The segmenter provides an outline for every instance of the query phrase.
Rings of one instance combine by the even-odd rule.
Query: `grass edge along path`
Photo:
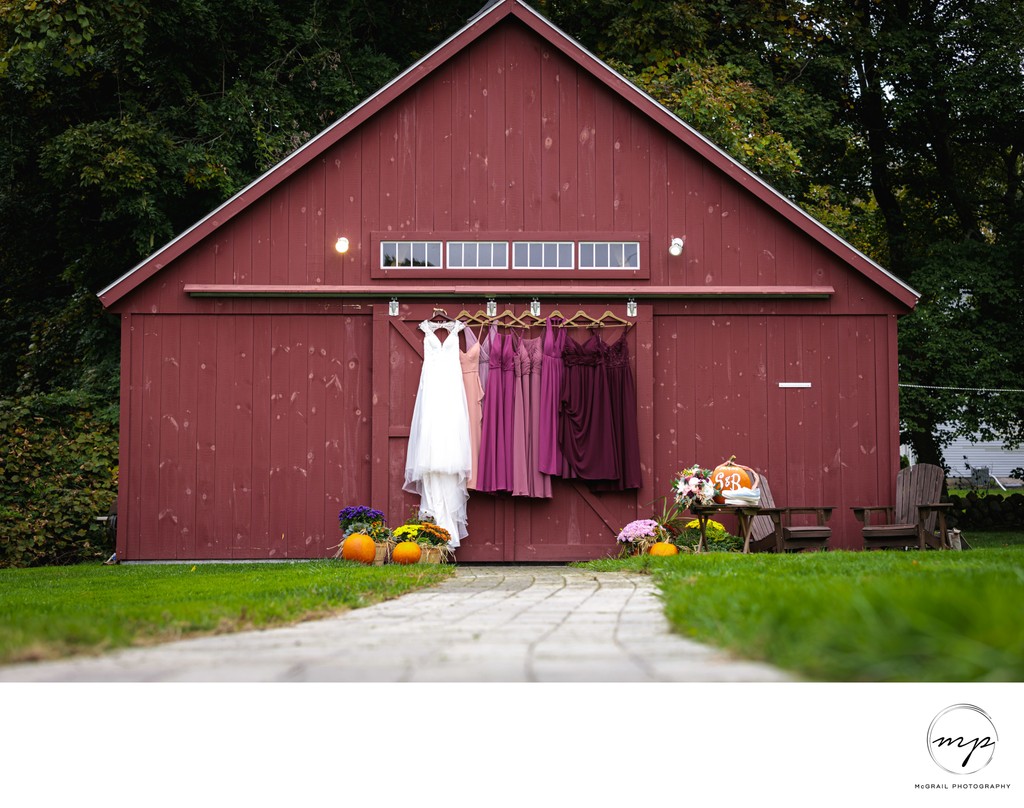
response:
[[[863,682],[1024,681],[1024,622],[1019,619],[1019,605],[1024,599],[1024,546],[955,553],[890,551],[867,553],[843,552],[745,555],[732,553],[687,554],[664,559],[640,558],[611,562],[654,575],[665,604],[666,615],[678,634],[795,672],[809,680]]]
[[[388,565],[376,568],[338,559],[280,563],[180,564],[102,566],[97,564],[23,569],[0,569],[0,664],[53,659],[199,636],[287,625],[377,603],[443,581],[455,572],[449,565]]]

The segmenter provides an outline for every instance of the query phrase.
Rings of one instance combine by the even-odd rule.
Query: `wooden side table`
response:
[[[706,529],[707,522],[712,516],[724,514],[731,514],[736,516],[739,524],[741,535],[744,541],[743,552],[750,553],[751,532],[753,525],[753,518],[759,515],[770,515],[772,511],[778,509],[766,508],[753,505],[749,506],[723,505],[714,504],[705,506],[691,506],[690,511],[698,519],[700,538],[696,552],[707,552]]]

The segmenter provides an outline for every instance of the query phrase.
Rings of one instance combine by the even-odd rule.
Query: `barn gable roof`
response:
[[[666,108],[631,83],[521,0],[495,0],[469,21],[466,26],[339,119],[222,204],[97,294],[105,306],[110,306],[329,149],[362,124],[508,17],[517,19],[600,82],[667,130],[784,218],[909,308],[914,306],[920,294],[823,225]]]

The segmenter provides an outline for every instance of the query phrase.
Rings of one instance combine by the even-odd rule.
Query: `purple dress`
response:
[[[481,441],[478,467],[477,490],[487,492],[512,491],[513,481],[514,369],[512,337],[493,332],[492,340],[488,363],[489,367],[484,394]],[[480,341],[481,349],[485,341]]]
[[[566,339],[565,330],[557,326],[563,321],[559,318],[552,319],[548,317],[543,340],[539,412],[539,470],[548,475],[559,475],[562,470],[562,455],[559,442],[559,415],[564,369],[563,352]]]
[[[515,394],[513,436],[513,495],[548,498],[552,496],[550,477],[539,470],[541,381],[542,377],[542,352],[541,337],[516,340],[514,359],[514,388]]]

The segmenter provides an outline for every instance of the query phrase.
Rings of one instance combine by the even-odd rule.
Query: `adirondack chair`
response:
[[[862,533],[865,549],[906,548],[914,546],[922,550],[927,548],[950,549],[947,535],[946,512],[952,505],[939,502],[945,472],[941,467],[929,464],[919,464],[901,469],[896,478],[896,506],[852,507],[856,518],[863,523]],[[886,521],[872,524],[872,514],[883,513]],[[937,520],[940,528],[935,534]]]
[[[783,552],[792,550],[827,549],[828,542],[831,537],[831,528],[826,525],[834,508],[830,506],[798,507],[776,507],[768,481],[764,475],[760,475],[758,488],[761,492],[760,502],[762,513],[753,518],[751,534],[751,550]],[[792,525],[792,514],[816,514],[817,525]]]

